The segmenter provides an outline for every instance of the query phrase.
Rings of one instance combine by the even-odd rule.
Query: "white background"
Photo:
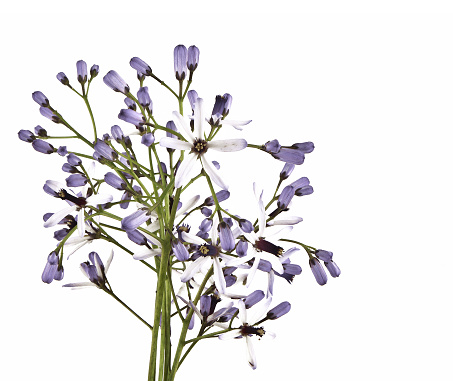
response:
[[[253,372],[246,363],[244,342],[210,340],[198,345],[180,371],[179,377],[191,380],[271,379],[308,380],[451,380],[451,273],[453,262],[451,244],[452,187],[453,17],[444,1],[325,2],[302,3],[298,9],[288,1],[270,2],[173,2],[168,5],[116,2],[90,4],[85,1],[65,3],[46,1],[15,4],[2,12],[1,32],[2,178],[2,311],[1,315],[2,380],[146,380],[150,334],[123,308],[97,290],[74,292],[61,288],[61,283],[43,284],[40,277],[48,254],[55,246],[51,231],[42,227],[42,214],[60,209],[62,205],[41,190],[46,179],[64,180],[65,174],[59,170],[65,160],[56,155],[42,155],[17,138],[17,131],[41,125],[54,135],[62,128],[43,118],[31,98],[32,91],[43,90],[53,106],[89,135],[90,123],[82,104],[54,78],[62,70],[76,85],[76,60],[99,64],[102,72],[92,85],[99,129],[106,133],[115,122],[124,97],[107,89],[101,78],[110,68],[118,71],[136,91],[137,82],[128,60],[137,55],[149,63],[157,75],[174,86],[172,49],[176,44],[197,45],[202,51],[193,86],[209,105],[216,94],[233,94],[232,118],[254,120],[241,136],[258,145],[277,137],[283,145],[312,140],[317,148],[293,176],[308,176],[315,190],[314,195],[295,200],[294,212],[305,218],[292,236],[312,246],[333,251],[343,274],[322,287],[316,284],[303,254],[297,260],[304,272],[290,287],[281,283],[275,298],[292,302],[291,313],[265,327],[277,333],[277,340],[255,342],[259,368]],[[261,151],[247,150],[237,155],[219,158],[240,208],[248,208],[252,178],[261,182],[270,194],[282,165]],[[119,295],[145,316],[152,316],[153,288],[146,272],[126,255],[117,251],[109,276]],[[157,115],[165,122],[171,115],[170,96],[148,80]],[[65,282],[83,281],[78,265],[94,247],[74,255],[66,264]],[[236,136],[232,129],[224,137]]]

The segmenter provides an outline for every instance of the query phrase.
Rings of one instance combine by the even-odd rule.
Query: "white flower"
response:
[[[174,121],[179,130],[184,133],[188,141],[182,141],[175,138],[165,137],[160,140],[160,145],[164,147],[181,150],[190,150],[189,154],[181,164],[175,176],[175,188],[178,188],[186,184],[190,177],[190,174],[194,166],[196,159],[199,158],[205,171],[214,182],[223,189],[228,189],[228,186],[223,181],[207,156],[206,152],[210,149],[225,152],[232,152],[241,150],[247,147],[247,142],[243,139],[234,139],[210,141],[206,141],[203,132],[203,125],[205,122],[203,106],[203,99],[197,98],[194,105],[194,134],[191,130],[190,127],[178,112],[172,112],[175,118]]]

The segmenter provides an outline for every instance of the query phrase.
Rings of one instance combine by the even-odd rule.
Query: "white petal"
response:
[[[57,181],[51,180],[47,180],[45,184],[55,192],[58,193],[61,189],[65,189],[65,185]]]
[[[272,332],[266,331],[265,335],[263,336],[266,338],[271,339],[275,339],[276,335],[276,334]]]
[[[203,265],[209,258],[207,257],[199,257],[198,259],[193,262],[189,265],[188,266],[181,276],[181,282],[186,282],[190,280],[199,270]]]
[[[233,330],[219,335],[218,338],[221,340],[226,340],[235,338],[240,337],[242,337],[241,334],[238,329],[233,329]]]
[[[105,265],[105,272],[106,274],[108,270],[113,259],[114,253],[114,252],[112,248],[111,253]]]
[[[267,260],[271,263],[273,271],[274,269],[278,274],[283,274],[284,270],[282,265],[279,259],[274,255],[269,253],[269,255],[266,255],[266,260]]]
[[[212,218],[211,237],[212,243],[213,245],[217,245],[218,237],[218,228],[219,220],[218,215],[219,214],[215,213],[213,219]]]
[[[304,220],[300,217],[295,216],[291,216],[289,217],[285,217],[287,218],[280,220],[276,220],[270,221],[266,224],[269,226],[282,225],[294,225],[299,223]]]
[[[229,125],[233,127],[238,130],[243,130],[242,126],[244,126],[250,123],[252,120],[243,121],[239,121],[235,120],[226,119],[220,122],[223,124]]]
[[[133,255],[133,259],[140,260],[142,260],[162,254],[161,253],[161,249],[147,249],[136,253]]]
[[[100,205],[105,204],[112,201],[113,200],[113,196],[111,195],[95,194],[97,195],[93,195],[88,198],[88,201],[90,205]]]
[[[182,115],[175,111],[173,113],[174,119],[173,119],[177,127],[178,131],[184,131],[187,137],[189,137],[188,141],[192,143],[196,140],[190,128],[187,124]]]
[[[270,238],[272,237],[273,240],[277,240],[281,237],[292,231],[293,227],[294,226],[287,226],[283,228],[272,233],[273,234],[268,234],[267,237]]]
[[[253,259],[253,255],[247,255],[243,257],[234,258],[234,256],[231,260],[227,260],[226,265],[230,267],[238,267],[243,264],[247,262],[252,259]]]
[[[275,275],[274,276],[274,271],[270,271],[268,274],[268,282],[267,293],[266,297],[268,298],[272,297],[273,293],[273,287]]]
[[[212,141],[208,142],[208,149],[213,149],[218,151],[227,152],[232,152],[239,151],[247,147],[247,141],[243,139],[228,139],[226,140],[220,140]]]
[[[175,178],[175,188],[178,188],[184,185],[187,181],[191,171],[193,169],[197,156],[194,154],[189,154],[182,162],[177,171]]]
[[[85,233],[85,219],[84,210],[85,209],[81,208],[78,213],[77,226],[79,237],[83,237]]]
[[[256,252],[255,253],[255,257],[254,262],[248,274],[247,278],[246,287],[249,287],[256,273],[261,258],[260,253]]]
[[[86,240],[82,242],[78,245],[77,245],[75,249],[74,249],[67,255],[67,259],[69,259],[69,257],[86,244],[92,242],[90,238],[87,238]],[[81,237],[77,237],[75,238],[79,238]],[[82,239],[86,238],[84,237],[85,238],[80,238]],[[66,244],[65,245],[66,247]]]
[[[251,369],[256,369],[257,365],[255,353],[253,347],[252,342],[250,337],[246,336],[245,339],[246,339],[247,349],[247,358],[249,365],[253,368]]]
[[[73,212],[77,209],[77,205],[73,205],[73,206],[63,209],[55,213],[45,222],[43,226],[47,228],[47,227],[51,227],[56,225],[67,215]]]
[[[216,285],[216,287],[220,294],[224,294],[226,291],[226,282],[223,273],[221,265],[218,258],[214,257],[213,265],[214,271],[214,277]]]
[[[249,321],[248,319],[249,324],[253,324],[261,320],[268,311],[270,305],[272,301],[272,298],[268,298],[262,302],[258,304],[253,308],[251,310],[249,314]]]
[[[204,110],[203,99],[199,98],[197,98],[195,102],[194,109],[194,134],[196,138],[202,139],[203,137],[203,130],[204,114]]]
[[[77,283],[72,283],[63,285],[63,287],[69,287],[73,290],[82,289],[88,287],[96,287],[93,283],[89,282],[79,282]]]
[[[159,144],[163,147],[181,150],[189,150],[192,148],[193,144],[188,142],[182,141],[176,138],[164,137],[159,142]]]
[[[189,243],[192,243],[197,245],[201,245],[206,244],[206,241],[196,235],[185,232],[181,232],[181,238],[185,241]]]
[[[196,195],[183,204],[181,208],[176,212],[176,216],[179,216],[183,214],[194,207],[198,202],[200,198],[200,196],[198,195]]]
[[[213,166],[209,160],[207,160],[206,156],[207,155],[204,154],[200,155],[203,166],[203,167],[210,178],[219,186],[224,190],[228,190],[228,185],[226,185],[218,174],[218,172]]]
[[[239,311],[238,316],[242,324],[246,324],[247,322],[247,313],[244,301],[242,299],[238,301],[238,307]]]

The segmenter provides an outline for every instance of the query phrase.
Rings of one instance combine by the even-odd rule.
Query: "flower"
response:
[[[232,100],[232,96],[226,92],[223,96],[217,94],[215,101],[213,109],[211,114],[211,118],[209,119],[209,123],[214,126],[229,125],[233,127],[238,130],[243,130],[242,126],[248,125],[252,120],[240,121],[235,120],[225,119],[229,112],[231,106]]]
[[[211,141],[204,140],[203,129],[204,116],[203,107],[203,101],[200,97],[195,101],[194,116],[194,134],[181,115],[177,112],[172,112],[175,118],[174,121],[179,131],[184,131],[188,141],[183,141],[173,138],[165,137],[160,140],[160,145],[164,147],[182,150],[190,150],[189,155],[181,164],[175,176],[175,188],[182,187],[188,181],[196,160],[199,158],[205,171],[214,182],[223,189],[228,189],[228,187],[218,174],[206,154],[209,149],[225,152],[232,152],[241,150],[247,147],[247,142],[243,139],[234,139]]]

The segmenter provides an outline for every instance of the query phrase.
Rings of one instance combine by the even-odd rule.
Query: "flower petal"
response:
[[[175,187],[176,189],[184,185],[185,185],[197,158],[197,156],[193,154],[191,154],[183,160],[177,171],[175,178]]]
[[[147,249],[136,253],[133,255],[133,259],[138,260],[142,260],[162,254],[161,253],[161,249]]]
[[[175,125],[177,126],[178,131],[184,131],[187,137],[189,137],[188,141],[192,143],[195,141],[195,137],[192,132],[190,128],[187,124],[182,115],[175,111],[173,113]]]
[[[88,200],[89,204],[94,205],[100,205],[105,204],[112,201],[114,196],[110,195],[97,194],[89,197]]]
[[[250,337],[246,336],[245,339],[246,339],[247,349],[247,358],[249,365],[253,368],[251,369],[256,369],[257,365],[255,353],[253,347],[252,342]]]
[[[226,282],[223,273],[221,265],[218,258],[214,257],[213,265],[214,271],[214,276],[216,287],[220,294],[224,294],[226,291]]]
[[[181,276],[181,282],[186,282],[190,280],[198,271],[209,258],[207,257],[199,257],[199,258],[189,265],[188,265],[186,269]]]
[[[202,139],[203,135],[204,110],[203,103],[203,99],[199,98],[198,97],[195,101],[194,108],[194,134],[196,138],[201,139]]]
[[[43,225],[45,228],[54,226],[56,225],[67,215],[73,212],[77,209],[77,205],[73,205],[73,206],[65,208],[53,214]]]
[[[179,139],[167,137],[163,137],[159,142],[159,144],[163,147],[174,149],[183,150],[189,150],[193,147],[192,143],[187,142],[179,140]]]
[[[243,139],[228,139],[226,140],[220,140],[212,141],[208,142],[208,149],[211,149],[224,152],[232,152],[239,151],[246,148],[247,146],[247,141]]]
[[[252,120],[243,121],[239,121],[235,120],[225,119],[226,120],[222,120],[221,123],[223,125],[229,125],[233,127],[238,130],[243,130],[242,126],[248,125]]]
[[[213,181],[224,190],[228,190],[228,185],[226,185],[218,174],[218,172],[213,166],[209,160],[208,161],[205,154],[201,155],[200,156],[202,162],[203,166],[203,167],[206,172]]]

